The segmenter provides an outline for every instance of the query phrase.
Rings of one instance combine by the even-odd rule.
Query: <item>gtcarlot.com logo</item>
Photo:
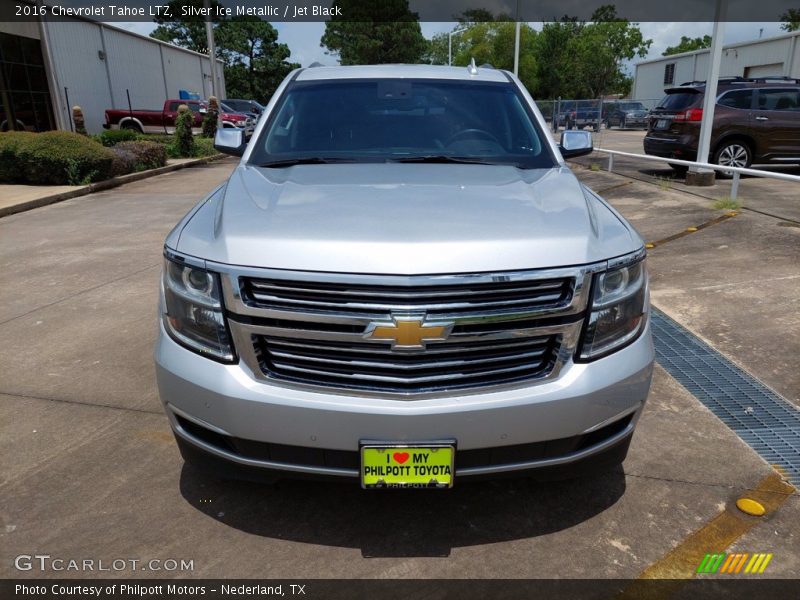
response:
[[[772,553],[735,553],[731,554],[721,553],[716,554],[706,554],[704,558],[697,569],[696,573],[719,574],[736,574],[740,573],[749,574],[759,574],[763,573],[773,557]]]
[[[91,572],[153,571],[184,572],[194,570],[194,560],[166,558],[168,559],[145,559],[119,558],[109,559],[77,558],[69,558],[55,557],[45,554],[37,554],[31,555],[23,554],[15,557],[14,566],[18,571]]]

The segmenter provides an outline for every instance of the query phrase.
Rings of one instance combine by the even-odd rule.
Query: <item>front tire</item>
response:
[[[748,168],[752,163],[752,152],[749,147],[745,142],[738,140],[730,140],[722,143],[715,152],[713,158],[713,163],[723,166],[728,166],[742,168]],[[733,175],[733,171],[717,171],[717,177],[724,179],[730,179]]]
[[[121,125],[119,129],[131,130],[140,134],[142,134],[143,130],[137,123],[128,121]]]

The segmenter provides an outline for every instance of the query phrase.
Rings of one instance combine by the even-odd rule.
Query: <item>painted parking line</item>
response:
[[[694,577],[707,554],[720,554],[751,529],[761,522],[760,518],[747,515],[738,509],[735,505],[731,505],[702,527],[690,535],[665,556],[645,569],[640,576],[641,579],[685,579]],[[772,473],[765,477],[751,490],[745,491],[740,495],[757,501],[765,508],[764,516],[769,515],[781,506],[794,492],[794,488],[777,473]]]
[[[761,517],[749,516],[733,505],[727,507],[704,526],[692,533],[662,558],[653,563],[642,572],[637,580],[630,585],[618,596],[617,600],[660,600],[670,598],[691,579],[699,573],[714,575],[729,573],[732,562],[735,574],[751,555],[742,553],[729,555],[723,553],[727,548],[762,521]],[[764,516],[774,513],[794,492],[794,488],[776,472],[765,477],[753,489],[744,491],[741,496],[759,502],[764,508]],[[765,569],[772,555],[756,553],[750,562],[748,574]],[[657,588],[649,584],[653,580],[661,580]],[[755,571],[752,566],[758,561]]]
[[[664,244],[697,232],[709,227],[723,222],[740,214],[734,210],[718,217],[710,220],[696,226],[691,226],[678,233],[656,241],[646,243],[646,248],[649,249],[655,248]]]

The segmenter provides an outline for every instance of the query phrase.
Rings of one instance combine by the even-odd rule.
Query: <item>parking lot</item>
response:
[[[228,160],[165,175],[0,219],[0,252],[4,285],[0,289],[0,451],[2,455],[2,577],[85,577],[77,572],[19,572],[13,568],[14,555],[40,553],[65,558],[191,560],[193,569],[183,572],[124,571],[101,576],[421,578],[690,577],[706,551],[772,552],[769,577],[796,577],[800,569],[800,498],[769,465],[659,364],[647,406],[623,468],[585,479],[543,484],[521,479],[461,484],[446,492],[365,493],[357,485],[286,481],[273,486],[215,481],[183,466],[156,393],[152,354],[156,331],[156,302],[163,239],[172,226],[202,196],[224,180],[235,163]],[[642,165],[620,161],[617,173],[604,173],[605,157],[596,153],[576,163],[576,174],[630,220],[653,247],[649,256],[653,305],[796,405],[800,405],[800,321],[800,202],[791,184],[750,179],[742,184],[742,208],[714,208],[726,185],[689,190]],[[612,130],[598,135],[597,146],[639,151],[642,132]],[[763,518],[743,515],[733,505],[742,496],[757,497],[769,510]]]

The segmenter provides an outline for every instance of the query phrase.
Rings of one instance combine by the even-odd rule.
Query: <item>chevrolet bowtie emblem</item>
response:
[[[453,327],[453,322],[425,323],[425,318],[401,318],[393,317],[393,322],[389,323],[383,322],[374,322],[369,325],[364,335],[366,339],[374,341],[392,341],[392,349],[405,350],[414,350],[425,349],[426,342],[446,340]]]

